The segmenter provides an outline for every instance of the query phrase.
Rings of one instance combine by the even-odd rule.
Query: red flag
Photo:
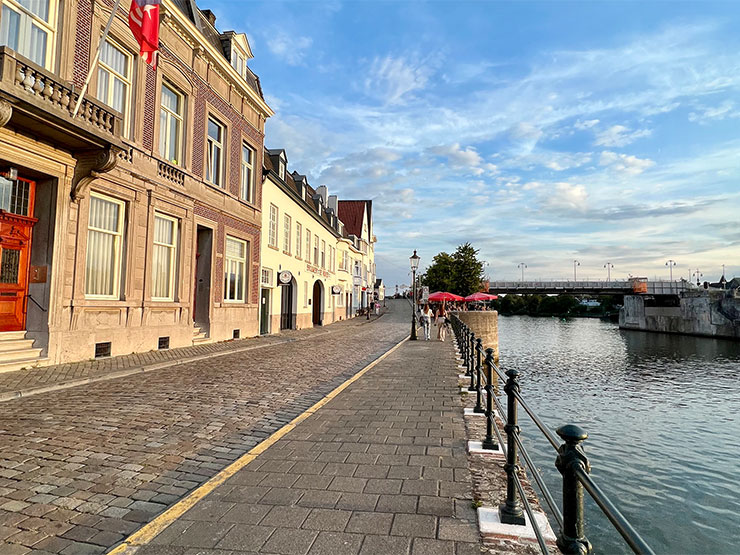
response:
[[[159,26],[159,8],[160,0],[132,0],[129,15],[129,25],[133,34],[140,46],[140,54],[147,64],[156,67],[157,61]]]

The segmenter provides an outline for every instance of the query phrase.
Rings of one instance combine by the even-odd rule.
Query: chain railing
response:
[[[592,546],[585,534],[584,490],[589,494],[616,530],[635,553],[653,555],[653,551],[590,476],[591,465],[582,445],[589,435],[577,425],[569,424],[559,427],[554,434],[521,396],[518,371],[514,369],[502,372],[494,362],[493,349],[485,349],[484,361],[482,341],[457,315],[452,314],[450,319],[457,344],[470,385],[467,389],[476,393],[475,412],[486,416],[486,434],[482,444],[483,449],[499,450],[498,439],[505,454],[506,500],[499,508],[500,521],[505,524],[525,525],[525,512],[543,553],[549,553],[544,532],[539,526],[519,475],[519,457],[523,460],[557,525],[557,547],[565,554],[591,554]],[[521,441],[517,415],[519,406],[523,409],[557,452],[555,466],[562,476],[562,512],[539,471]],[[499,401],[494,383],[497,378],[505,382],[506,407]],[[494,406],[504,424],[505,441],[495,421],[496,414]]]

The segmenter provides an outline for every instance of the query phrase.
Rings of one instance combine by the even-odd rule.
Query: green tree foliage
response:
[[[493,308],[505,315],[557,316],[599,316],[613,310],[616,302],[614,298],[608,297],[604,298],[600,307],[588,307],[581,305],[576,297],[567,294],[557,295],[522,295],[508,294],[493,302]]]
[[[442,291],[451,292],[463,296],[469,295],[480,290],[481,280],[483,272],[483,263],[477,259],[478,250],[474,249],[469,242],[459,246],[452,255],[442,252],[435,256],[432,263],[427,269],[426,273],[421,278],[422,284],[428,286],[431,292]]]

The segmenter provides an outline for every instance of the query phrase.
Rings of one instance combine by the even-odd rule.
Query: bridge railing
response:
[[[653,554],[654,552],[591,477],[591,465],[582,445],[589,435],[577,425],[569,424],[560,427],[553,433],[521,395],[519,372],[514,368],[503,373],[494,362],[492,349],[486,349],[484,357],[480,338],[453,313],[451,323],[466,372],[471,381],[468,389],[476,393],[475,411],[486,416],[486,434],[482,444],[483,449],[499,450],[499,443],[506,456],[505,470],[507,475],[506,502],[499,507],[500,521],[505,524],[526,525],[527,521],[532,526],[542,553],[550,553],[544,532],[539,526],[519,475],[521,457],[535,482],[557,525],[557,546],[561,552],[568,554],[587,554],[593,549],[585,534],[584,490],[588,493],[630,548],[637,554]],[[562,511],[522,442],[518,422],[518,407],[524,410],[557,453],[555,466],[562,476]],[[498,378],[505,384],[506,407],[498,400],[496,388]],[[495,421],[496,411],[504,424],[505,441]]]

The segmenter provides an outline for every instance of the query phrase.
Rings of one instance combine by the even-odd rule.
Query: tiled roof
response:
[[[339,219],[343,222],[347,232],[358,237],[362,237],[362,227],[366,204],[371,201],[357,200],[338,200],[338,213]]]

